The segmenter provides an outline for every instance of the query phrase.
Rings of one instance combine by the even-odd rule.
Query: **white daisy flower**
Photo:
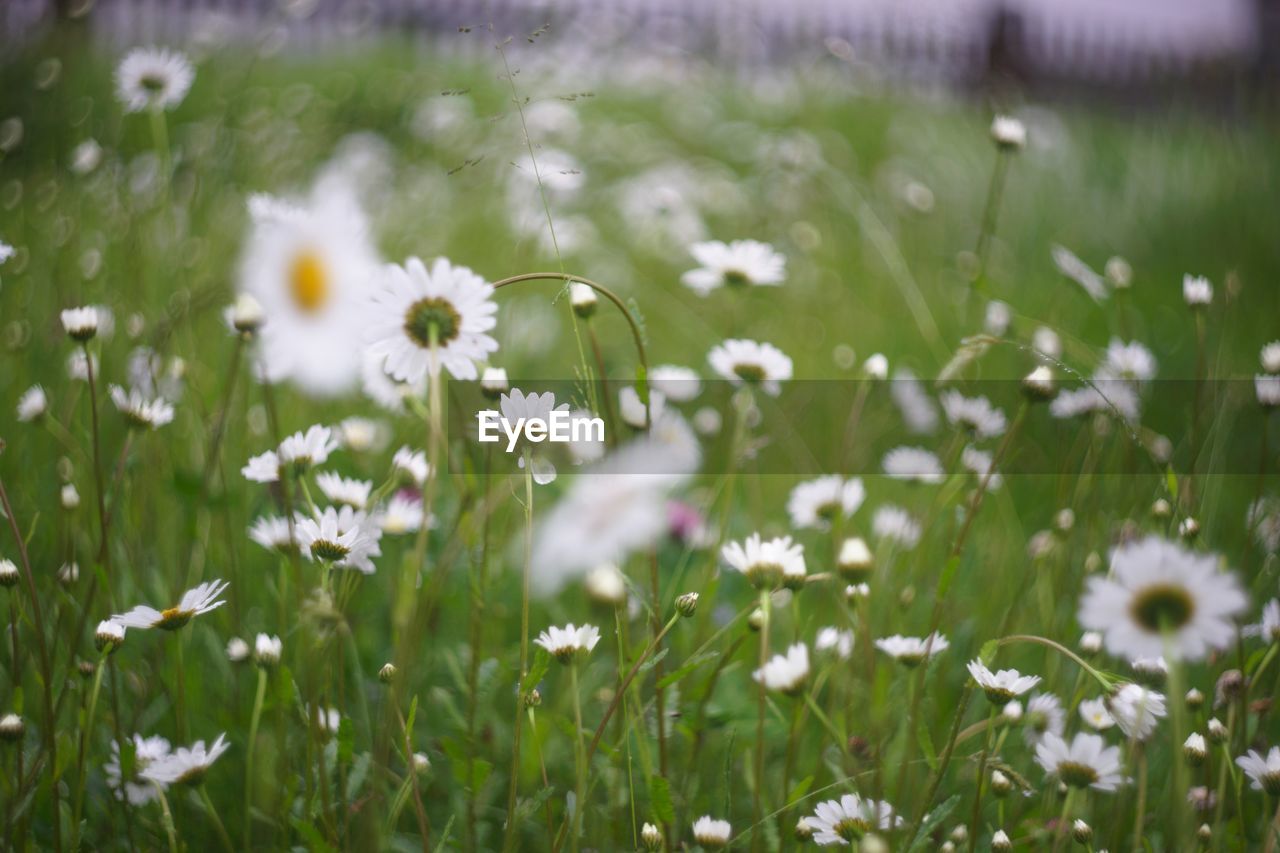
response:
[[[837,570],[847,579],[856,580],[866,577],[874,567],[874,557],[864,540],[860,537],[851,537],[845,539],[842,543],[836,559]]]
[[[191,86],[195,75],[194,67],[184,54],[164,48],[147,47],[131,50],[115,70],[116,95],[129,113],[149,110],[171,110],[182,102]]]
[[[950,646],[945,636],[936,633],[924,638],[895,635],[875,640],[875,646],[881,651],[908,667],[914,667],[925,661],[926,657],[932,657],[944,651]]]
[[[176,630],[184,626],[196,616],[207,613],[227,603],[218,598],[230,584],[217,579],[203,583],[184,593],[177,605],[161,611],[146,605],[140,605],[125,613],[114,615],[110,618],[126,628]]]
[[[1262,790],[1272,796],[1280,796],[1280,747],[1271,747],[1265,756],[1255,750],[1249,750],[1247,755],[1238,757],[1235,763],[1250,777],[1252,790]]]
[[[1157,365],[1155,358],[1147,347],[1136,341],[1126,343],[1118,339],[1112,339],[1109,344],[1101,368],[1102,374],[1101,378],[1112,377],[1140,383],[1148,381],[1155,376]]]
[[[70,168],[75,174],[82,175],[88,174],[98,167],[102,160],[103,150],[99,143],[94,139],[90,138],[81,142],[73,149],[70,161]]]
[[[1001,115],[996,115],[993,120],[990,130],[991,137],[996,143],[998,147],[1008,149],[1020,149],[1026,145],[1027,133],[1025,125],[1017,118]]]
[[[1060,359],[1062,355],[1062,345],[1060,336],[1054,329],[1041,325],[1034,330],[1031,342],[1033,347],[1038,353],[1053,359]]]
[[[780,383],[792,378],[792,360],[771,344],[742,339],[729,339],[712,349],[707,357],[711,367],[723,378],[735,385],[759,385],[768,395],[777,396],[780,392]]]
[[[1139,400],[1133,388],[1128,382],[1100,379],[1091,385],[1061,391],[1050,404],[1050,415],[1060,419],[1069,419],[1097,413],[1108,415],[1117,414],[1128,422],[1137,422],[1139,415]]]
[[[84,342],[93,338],[98,332],[100,320],[97,306],[84,306],[61,311],[60,318],[66,334],[78,342]]]
[[[1068,786],[1079,788],[1091,788],[1102,791],[1112,791],[1125,782],[1122,772],[1122,763],[1119,747],[1107,746],[1101,736],[1085,733],[1077,733],[1069,745],[1057,734],[1048,731],[1036,746],[1036,760],[1047,773],[1055,777]]]
[[[366,509],[373,485],[371,481],[346,478],[332,472],[322,472],[316,475],[316,483],[321,492],[333,503],[351,507],[357,510],[362,510]]]
[[[1082,700],[1079,706],[1079,713],[1085,724],[1096,731],[1103,731],[1114,726],[1116,722],[1109,710],[1103,698]]]
[[[387,425],[381,421],[363,417],[354,416],[344,419],[337,427],[338,436],[342,446],[356,452],[378,451],[384,449],[389,438]]]
[[[1044,734],[1049,733],[1061,736],[1065,730],[1066,714],[1061,702],[1055,694],[1036,694],[1028,701],[1023,720],[1025,725],[1024,738],[1029,745],[1034,745]]]
[[[296,527],[296,535],[303,554],[313,561],[324,562],[336,568],[352,568],[371,575],[375,570],[371,557],[381,556],[379,541],[382,531],[371,523],[366,515],[346,505],[338,509],[328,507],[316,517],[300,519]]]
[[[731,826],[728,821],[715,819],[707,815],[699,818],[692,825],[693,836],[696,843],[708,849],[718,849],[727,845],[731,835]]]
[[[283,466],[287,466],[298,472],[323,464],[328,460],[330,454],[339,448],[339,442],[332,436],[332,431],[328,426],[313,425],[304,432],[295,433],[282,441],[278,450],[279,463]]]
[[[112,384],[109,390],[113,403],[131,427],[155,429],[171,422],[174,416],[174,407],[160,396],[150,399],[142,394],[136,387],[127,392],[121,386]]]
[[[890,450],[885,456],[882,463],[886,475],[894,479],[931,484],[941,483],[945,477],[941,462],[933,452],[919,447],[902,446]]]
[[[361,390],[368,398],[390,413],[403,414],[406,410],[406,402],[410,399],[424,399],[427,391],[427,376],[414,383],[399,382],[388,375],[383,366],[384,358],[365,351],[360,356],[360,370]]]
[[[905,509],[892,505],[884,505],[876,509],[872,519],[872,531],[877,539],[887,539],[909,550],[915,548],[921,540],[922,530],[918,521]]]
[[[478,377],[476,363],[485,361],[499,346],[489,333],[495,326],[496,303],[492,300],[493,286],[467,268],[453,265],[445,258],[436,259],[429,271],[420,259],[411,256],[403,267],[393,264],[385,267],[375,294],[369,341],[369,352],[384,359],[385,368],[392,378],[415,383],[425,376],[439,376],[442,367],[457,379],[472,380]]]
[[[249,645],[244,639],[237,637],[233,637],[226,643],[225,652],[228,660],[233,663],[241,663],[248,659],[251,652]]]
[[[392,496],[385,506],[375,514],[374,519],[379,528],[387,535],[400,535],[417,532],[424,522],[424,508],[422,500],[412,495],[397,494]]]
[[[280,462],[276,451],[267,451],[257,456],[251,457],[241,471],[244,477],[252,482],[265,483],[278,482],[280,475]]]
[[[99,368],[99,362],[96,355],[90,354],[86,358],[86,353],[80,348],[70,353],[67,358],[66,369],[69,378],[76,381],[87,381],[90,371],[95,377],[101,375]]]
[[[73,510],[79,507],[80,503],[80,496],[76,487],[73,483],[67,483],[62,486],[60,492],[60,503],[63,508],[67,510]]]
[[[890,396],[902,417],[909,432],[918,435],[927,435],[937,431],[939,420],[939,414],[933,401],[926,391],[924,384],[908,368],[900,367],[895,370],[893,380],[889,385]]]
[[[165,758],[170,754],[171,746],[165,738],[158,736],[144,737],[138,733],[132,736],[134,750],[133,775],[128,779],[123,778],[119,742],[113,740],[111,744],[111,758],[103,768],[109,786],[115,791],[117,798],[126,798],[131,806],[144,806],[159,797],[159,790],[144,774],[152,764]],[[160,782],[160,788],[167,788],[167,783]]]
[[[796,485],[790,493],[787,507],[793,527],[801,529],[814,528],[827,530],[833,520],[842,516],[847,518],[857,512],[865,499],[865,489],[861,479],[856,477],[846,480],[838,475],[827,475]]]
[[[991,492],[999,490],[1004,482],[1002,476],[994,470],[994,460],[992,454],[969,445],[965,447],[961,454],[961,464],[972,473],[979,484],[985,480],[987,492]]]
[[[1259,404],[1265,407],[1275,407],[1280,406],[1280,375],[1259,374],[1255,376],[1255,391]]]
[[[680,282],[704,297],[719,287],[772,286],[780,285],[785,278],[786,258],[769,244],[753,240],[737,240],[728,244],[718,241],[695,243],[690,248],[690,252],[700,267],[682,274]]]
[[[760,668],[753,672],[752,678],[770,691],[781,692],[788,695],[795,695],[803,688],[809,674],[809,659],[807,647],[802,643],[796,643],[789,647],[785,655],[775,655]]]
[[[35,384],[23,393],[18,402],[16,411],[18,421],[23,422],[31,422],[43,416],[48,411],[48,399],[41,385]]]
[[[816,805],[814,815],[806,818],[814,832],[813,841],[820,846],[842,846],[849,847],[873,830],[889,831],[902,825],[903,821],[887,802],[863,798],[856,794],[847,794],[836,800],[827,800]]]
[[[562,628],[553,626],[541,632],[534,642],[546,650],[562,663],[567,663],[579,653],[589,653],[599,641],[600,633],[596,626],[585,624],[577,628],[572,622]]]
[[[1119,256],[1112,256],[1105,264],[1104,271],[1107,278],[1116,289],[1126,289],[1131,286],[1133,277],[1133,269],[1127,260]]]
[[[419,487],[424,485],[430,473],[430,467],[424,452],[412,450],[409,446],[402,446],[393,454],[392,465],[393,471],[405,474]]]
[[[510,387],[507,371],[502,367],[486,366],[481,374],[480,385],[482,392],[491,397],[498,396],[508,391]]]
[[[815,652],[834,651],[839,658],[847,659],[851,656],[854,644],[854,633],[850,630],[842,630],[835,627],[826,627],[819,630],[814,641]]]
[[[281,639],[277,636],[272,636],[264,633],[260,633],[256,635],[253,656],[256,664],[263,667],[272,667],[278,664],[282,656],[283,646]]]
[[[307,394],[330,397],[350,390],[361,374],[363,349],[358,336],[372,293],[367,285],[379,262],[369,237],[367,219],[352,193],[331,183],[320,186],[306,206],[295,205],[266,196],[255,196],[248,202],[253,227],[239,268],[240,291],[251,295],[260,303],[266,321],[257,336],[261,362],[272,381],[291,379]]]
[[[956,391],[952,390],[944,392],[939,398],[945,415],[952,425],[968,431],[979,439],[991,438],[1003,434],[1007,427],[1007,419],[1003,412],[991,404],[987,397],[983,396],[968,398]]]
[[[1246,626],[1242,629],[1244,636],[1261,638],[1270,643],[1280,642],[1280,600],[1273,598],[1264,605],[1259,623]]]
[[[696,398],[701,392],[701,381],[696,371],[687,367],[675,365],[659,365],[651,369],[648,375],[648,382],[651,389],[659,391],[668,399],[674,402],[687,402]]]
[[[1166,708],[1165,697],[1159,693],[1136,684],[1125,684],[1109,699],[1109,708],[1118,725],[1126,736],[1141,741],[1146,740],[1154,730],[1160,718],[1166,717]]]
[[[1024,676],[1015,670],[1009,669],[993,672],[979,660],[975,659],[969,662],[967,667],[970,674],[991,702],[1002,705],[1034,688],[1041,680],[1039,676]]]
[[[666,397],[662,392],[650,387],[649,404],[647,408],[634,387],[628,386],[620,389],[618,397],[618,409],[621,420],[634,429],[644,429],[651,423],[658,422],[665,410]]]
[[[316,725],[320,731],[328,735],[336,735],[340,729],[342,718],[340,713],[336,708],[328,707],[312,707],[308,706],[306,713],[308,723]]]
[[[1091,576],[1079,606],[1078,619],[1084,628],[1103,632],[1107,651],[1119,657],[1157,657],[1166,651],[1166,644],[1185,660],[1200,660],[1212,649],[1225,648],[1235,636],[1234,618],[1244,610],[1247,600],[1234,574],[1219,571],[1217,557],[1187,550],[1179,544],[1152,535],[1120,546],[1113,551],[1111,577]]]
[[[220,735],[208,748],[203,740],[197,742],[190,747],[181,747],[149,764],[139,775],[148,781],[164,784],[200,784],[211,765],[229,748],[225,733]]]
[[[1212,301],[1213,293],[1213,286],[1205,276],[1193,276],[1188,274],[1183,277],[1182,290],[1184,300],[1188,306],[1195,308],[1207,305]]]
[[[722,547],[721,555],[725,562],[744,575],[751,584],[759,589],[774,589],[781,585],[802,581],[806,574],[803,545],[793,542],[790,536],[763,540],[759,533],[752,533],[743,543],[731,542]]]
[[[95,647],[99,653],[109,648],[113,652],[123,644],[126,632],[126,627],[113,620],[109,619],[98,622],[95,631]]]
[[[1054,264],[1061,274],[1078,284],[1096,303],[1105,300],[1109,294],[1106,279],[1090,268],[1086,263],[1065,247],[1054,244],[1051,248],[1051,256]]]
[[[1265,372],[1271,374],[1280,374],[1280,339],[1263,346],[1260,352],[1260,364]]]

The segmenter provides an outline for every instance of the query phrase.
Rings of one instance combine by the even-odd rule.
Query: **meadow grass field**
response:
[[[467,58],[399,44],[257,56],[242,48],[192,49],[188,60],[140,63],[131,79],[120,53],[51,38],[0,60],[0,317],[3,327],[0,578],[7,619],[0,686],[5,842],[16,849],[795,849],[815,843],[864,850],[1273,850],[1280,835],[1279,664],[1277,423],[1280,314],[1275,116],[1219,116],[1158,104],[1137,112],[886,93],[831,62],[738,75],[643,54],[587,63],[523,37]],[[477,445],[470,411],[483,398],[505,413],[537,414],[561,403],[605,417],[607,446]]]

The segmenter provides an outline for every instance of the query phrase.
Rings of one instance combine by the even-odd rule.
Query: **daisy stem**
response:
[[[106,535],[107,519],[105,505],[105,490],[101,455],[96,384],[92,358],[86,341],[82,346],[85,357],[86,375],[90,398],[93,462],[99,523],[100,545],[99,561],[101,562],[106,552]]]
[[[1135,812],[1132,849],[1137,850],[1143,849],[1143,830],[1144,826],[1147,792],[1147,763],[1144,745],[1140,741],[1135,743],[1136,761],[1136,774],[1138,778],[1137,801]]]
[[[1278,799],[1276,809],[1268,827],[1267,836],[1264,853],[1274,853],[1277,842],[1277,837],[1280,836],[1280,799]]]
[[[176,658],[176,682],[175,713],[179,739],[185,742],[188,738],[186,707],[186,686],[184,652],[184,633],[180,630],[175,633],[173,639]]]
[[[213,824],[221,842],[227,853],[237,853],[235,848],[216,809],[209,796],[205,785],[201,784],[197,786],[201,800]]]
[[[86,783],[87,780],[84,767],[88,741],[90,737],[103,675],[106,664],[105,660],[110,648],[108,645],[101,653],[96,667],[83,727],[80,732],[79,749],[77,760],[77,786],[73,810],[72,831],[72,847],[77,847],[80,841],[80,827]]]
[[[1186,713],[1183,665],[1173,646],[1171,633],[1165,631],[1165,657],[1168,662],[1168,693],[1170,706],[1173,765],[1173,782],[1170,793],[1170,807],[1173,818],[1172,834],[1175,846],[1185,850],[1196,845],[1187,841],[1189,827],[1186,820],[1188,813],[1186,796],[1190,785],[1187,762],[1182,759],[1181,753],[1186,731]]]
[[[1215,809],[1214,826],[1216,830],[1221,823],[1226,797],[1226,785],[1228,777],[1228,772],[1232,766],[1231,754],[1227,744],[1223,744],[1222,753],[1222,763],[1220,769],[1217,790],[1217,803]],[[1233,729],[1235,720],[1235,704],[1229,704],[1226,726],[1228,733]]]
[[[158,107],[153,107],[149,112],[152,135],[157,154],[160,160],[160,172],[163,186],[167,194],[171,178],[171,158],[166,121],[163,110]]]
[[[254,778],[254,765],[256,738],[267,687],[267,672],[265,668],[259,667],[257,688],[252,712],[246,751],[245,809],[243,839],[244,850],[251,850],[252,816],[251,818],[252,793]]]
[[[575,727],[574,744],[576,784],[570,849],[574,851],[578,850],[579,840],[582,829],[582,816],[584,809],[584,799],[587,771],[583,741],[583,730],[577,659],[570,666],[570,680],[573,699]]]
[[[528,447],[523,450],[525,491],[525,549],[522,583],[519,680],[515,704],[515,719],[506,818],[506,833],[503,846],[504,851],[512,850],[516,835],[516,809],[520,763],[522,720],[526,689],[524,680],[528,674],[530,582],[531,574],[533,511],[533,485],[531,452]]]
[[[991,702],[991,707],[989,712],[985,742],[980,756],[976,773],[976,787],[969,834],[969,851],[975,851],[981,819],[982,803],[987,761],[993,741],[995,729],[995,721],[1001,709]]]
[[[994,235],[1004,185],[1010,158],[1004,149],[998,149],[996,163],[994,167],[982,216],[979,235],[975,250],[977,261],[973,283],[973,289],[982,289],[991,241]]]
[[[919,833],[943,777],[948,767],[958,739],[960,728],[972,694],[972,689],[967,682],[956,711],[948,741],[942,752],[925,796],[918,807],[912,836],[905,849],[911,849]]]
[[[178,853],[178,848],[175,825],[168,801],[162,786],[157,783],[153,783],[161,806],[162,816],[162,821],[166,834],[170,853]]]
[[[758,686],[757,719],[753,798],[756,829],[753,833],[753,847],[758,849],[764,840],[760,834],[764,818],[763,804],[764,772],[765,726],[767,690],[763,673],[764,668],[768,662],[771,592],[767,589],[760,591],[759,604],[762,616],[760,632],[759,656],[760,676]]]
[[[1062,808],[1059,819],[1054,832],[1054,853],[1060,850],[1062,843],[1066,838],[1065,830],[1067,825],[1070,820],[1071,808],[1076,791],[1076,787],[1069,787],[1064,798]]]
[[[1194,310],[1196,341],[1195,376],[1191,417],[1191,442],[1189,468],[1187,475],[1186,504],[1187,512],[1194,512],[1194,480],[1201,449],[1200,415],[1202,404],[1206,370],[1206,334],[1204,310]]]
[[[821,708],[814,698],[812,691],[805,691],[806,704],[836,743],[842,753],[847,752],[847,738],[834,724],[827,714]],[[795,732],[793,724],[793,737]],[[799,713],[797,708],[797,719]]]

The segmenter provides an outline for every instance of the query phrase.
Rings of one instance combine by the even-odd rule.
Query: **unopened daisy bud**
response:
[[[696,591],[679,595],[675,601],[675,608],[680,615],[687,618],[693,616],[696,612],[699,599],[699,595]]]
[[[1025,146],[1027,138],[1025,125],[1018,119],[1007,116],[995,116],[990,129],[991,136],[997,147],[1003,150],[1016,150]]]
[[[862,367],[863,374],[869,379],[881,381],[887,378],[889,365],[886,356],[880,353],[876,353],[867,358]]]
[[[715,819],[709,815],[705,815],[694,822],[692,827],[694,839],[698,844],[708,849],[721,849],[727,845],[731,835],[731,826],[728,821]]]
[[[1079,844],[1084,845],[1088,844],[1092,841],[1093,835],[1092,827],[1087,823],[1080,819],[1075,819],[1072,825],[1072,839]]]
[[[79,660],[77,663],[77,668],[80,675],[87,679],[95,674],[97,667],[96,662],[87,660]]]
[[[497,367],[486,367],[482,374],[480,382],[481,391],[487,398],[496,399],[510,390],[508,378],[505,368]]]
[[[1192,733],[1186,740],[1183,745],[1183,753],[1185,758],[1190,765],[1194,767],[1199,767],[1203,763],[1207,756],[1207,746],[1204,736],[1199,733]]]
[[[646,850],[651,851],[657,851],[662,849],[664,843],[662,834],[658,827],[648,822],[643,824],[640,834],[640,839],[642,847]]]
[[[23,719],[15,713],[7,713],[0,720],[0,740],[12,742],[20,740],[23,736],[25,729],[25,725]]]
[[[1019,722],[1022,719],[1024,711],[1022,704],[1017,700],[1012,700],[1006,703],[1001,711],[1001,718],[1005,721],[1011,724]]]
[[[1107,261],[1104,268],[1104,274],[1114,287],[1122,290],[1130,287],[1132,283],[1133,272],[1130,264],[1123,257],[1115,256]]]
[[[570,303],[575,313],[580,317],[585,319],[593,315],[598,307],[598,299],[593,288],[581,283],[575,282],[570,285]]]
[[[1274,341],[1264,346],[1260,353],[1260,362],[1264,371],[1270,374],[1280,374],[1280,341]]]
[[[870,594],[870,586],[866,583],[855,584],[847,585],[845,589],[845,597],[848,602],[853,603],[859,600],[868,598]]]
[[[231,307],[229,314],[230,323],[235,330],[245,335],[252,335],[263,325],[265,318],[263,307],[253,296],[247,293],[241,293]]]
[[[1008,776],[999,770],[993,770],[991,774],[991,791],[997,796],[1002,797],[1008,794],[1012,789],[1012,783]]]
[[[841,575],[850,580],[857,581],[866,577],[874,567],[874,558],[865,541],[860,537],[851,537],[844,540],[841,546],[837,560],[837,568]]]
[[[1187,305],[1193,309],[1202,308],[1212,302],[1213,290],[1212,286],[1207,278],[1200,276],[1183,275],[1183,297]]]
[[[379,680],[384,684],[390,684],[395,681],[397,674],[397,667],[393,664],[388,662],[381,667],[378,673]]]
[[[526,708],[535,708],[540,706],[542,702],[542,697],[540,691],[535,687],[527,693],[524,697],[523,703]]]
[[[98,309],[94,305],[64,310],[61,313],[61,321],[65,331],[73,340],[82,343],[92,339],[98,333],[99,321]]]
[[[412,757],[413,770],[419,775],[424,775],[430,771],[432,765],[428,756],[424,753],[420,752],[415,752]]]
[[[997,830],[993,836],[991,844],[991,850],[995,853],[1010,853],[1013,849],[1012,841],[1004,830]]]
[[[282,640],[277,636],[270,636],[264,633],[259,633],[256,638],[254,652],[254,662],[261,668],[271,668],[279,664],[282,653]]]
[[[61,506],[66,510],[73,510],[79,507],[80,503],[80,496],[74,484],[67,483],[63,486],[60,493],[60,498]]]
[[[1103,639],[1100,632],[1089,631],[1083,634],[1080,639],[1078,646],[1083,653],[1090,656],[1098,653],[1102,649]]]
[[[1184,539],[1190,541],[1195,539],[1200,534],[1200,524],[1194,517],[1185,517],[1179,524],[1179,535]]]
[[[1052,370],[1046,365],[1040,365],[1035,368],[1022,379],[1021,388],[1023,395],[1032,402],[1042,402],[1052,400],[1057,394],[1057,384]]]
[[[235,663],[241,663],[248,659],[251,651],[247,642],[239,637],[233,637],[226,643],[226,654],[230,662]]]
[[[766,621],[767,617],[761,608],[754,608],[748,617],[748,625],[751,630],[758,631],[762,629]]]
[[[1212,830],[1209,824],[1205,823],[1200,826],[1197,831],[1197,838],[1204,844],[1208,845],[1212,840]]]
[[[6,559],[0,559],[0,586],[7,587],[13,587],[19,582],[19,574],[17,566],[10,560]]]
[[[1229,737],[1229,731],[1221,721],[1216,718],[1211,718],[1208,722],[1206,728],[1208,739],[1216,744],[1221,744],[1226,742]]]
[[[95,633],[95,648],[101,653],[111,654],[123,644],[125,637],[125,627],[113,620],[104,620],[98,624]]]
[[[957,845],[962,845],[968,842],[969,835],[967,826],[963,824],[957,824],[953,829],[949,835],[949,839]]]
[[[1185,700],[1189,709],[1193,710],[1197,710],[1203,705],[1205,697],[1201,691],[1195,688],[1191,688],[1185,695]]]
[[[1237,669],[1231,669],[1223,673],[1218,679],[1215,686],[1215,705],[1220,706],[1226,704],[1240,697],[1247,686],[1246,680],[1242,672]]]
[[[940,853],[954,853],[958,849],[955,844],[949,840],[947,840],[938,848]]]
[[[801,842],[805,842],[811,840],[815,833],[814,829],[807,817],[800,817],[797,822],[795,827],[794,834],[796,839]]]
[[[80,573],[79,567],[77,562],[72,561],[62,565],[57,574],[58,580],[65,585],[69,585],[78,581]]]
[[[17,418],[20,422],[31,422],[39,419],[48,411],[48,398],[42,387],[38,384],[30,387],[19,399],[16,410]]]
[[[1075,515],[1072,509],[1068,508],[1064,508],[1057,513],[1054,518],[1054,526],[1060,532],[1066,533],[1074,527],[1075,521]]]
[[[1172,512],[1172,505],[1165,499],[1161,498],[1156,500],[1152,505],[1151,510],[1152,515],[1157,518],[1168,518]]]

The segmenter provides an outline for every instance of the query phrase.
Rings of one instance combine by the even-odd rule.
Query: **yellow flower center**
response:
[[[289,272],[289,283],[291,294],[296,305],[302,312],[312,314],[319,312],[328,301],[330,286],[328,273],[322,260],[317,254],[308,250],[300,253],[293,259]]]

